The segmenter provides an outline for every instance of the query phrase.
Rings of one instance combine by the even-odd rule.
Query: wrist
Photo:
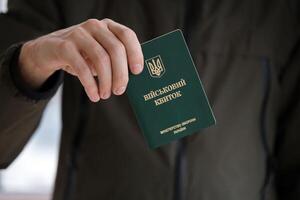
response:
[[[20,75],[26,85],[30,88],[34,90],[38,90],[43,84],[55,71],[45,69],[41,66],[36,65],[35,60],[35,56],[38,56],[34,54],[34,43],[31,41],[24,43],[22,47],[21,48],[20,54],[18,60],[18,64]]]

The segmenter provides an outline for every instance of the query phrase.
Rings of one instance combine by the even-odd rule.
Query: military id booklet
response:
[[[146,42],[142,44],[142,49],[145,63],[143,72],[138,75],[130,75],[127,91],[127,95],[137,119],[140,128],[145,138],[147,143],[150,148],[155,148],[172,141],[195,133],[201,129],[215,124],[215,119],[210,106],[198,74],[187,46],[182,33],[180,30],[176,30]]]

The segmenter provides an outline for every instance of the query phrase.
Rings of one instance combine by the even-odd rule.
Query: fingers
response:
[[[128,67],[133,74],[139,74],[143,69],[143,56],[140,44],[136,35],[132,30],[111,20],[107,19],[101,21],[93,19],[73,27],[60,33],[64,35],[63,40],[64,42],[61,48],[66,53],[62,53],[67,61],[67,66],[62,69],[78,77],[84,87],[87,94],[92,101],[98,101],[100,98],[105,99],[109,98],[112,92],[116,95],[120,95],[125,92],[128,82]],[[98,77],[98,85],[96,82],[93,75]]]
[[[80,51],[81,54],[84,59],[89,67],[93,75],[93,76],[97,76],[97,71],[96,73],[95,67],[93,63],[86,54],[82,51]]]
[[[118,37],[118,38],[124,45],[126,50],[129,67],[132,73],[135,74],[139,74],[143,69],[143,56],[141,48],[141,46],[136,35],[132,30],[125,26],[108,19],[104,19],[107,21],[108,29]]]
[[[76,72],[71,68],[73,67],[68,66],[64,66],[62,69],[70,74],[74,76],[77,76]]]
[[[110,97],[111,93],[112,81],[112,75],[111,77],[112,72],[111,67],[110,58],[108,54],[104,48],[90,35],[84,30],[79,31],[81,32],[76,36],[75,42],[80,52],[85,55],[86,59],[87,62],[90,67],[90,68],[94,75],[96,74],[98,77],[98,87],[100,96],[102,99],[106,99]]]
[[[128,82],[128,71],[127,58],[126,49],[124,45],[107,27],[107,25],[103,22],[98,22],[92,27],[90,27],[90,30],[93,37],[103,46],[110,56],[112,73],[112,90],[115,95],[120,95],[124,93]]]
[[[72,70],[76,73],[87,94],[91,101],[96,102],[100,100],[100,95],[99,97],[98,88],[95,79],[94,79],[91,71],[82,57],[80,53],[76,47],[72,42],[67,41],[63,41],[60,45],[59,50],[61,51],[60,55],[62,60],[66,61],[68,66],[72,66]]]
[[[128,69],[134,74],[140,73],[143,69],[143,56],[140,44],[136,35],[132,30],[124,26],[109,19],[100,20],[92,19],[81,24],[75,25],[65,29],[59,30],[33,40],[30,45],[25,45],[21,53],[27,52],[27,55],[35,55],[30,59],[22,59],[25,56],[20,56],[22,62],[28,72],[32,71],[33,67],[38,73],[34,77],[29,73],[31,79],[39,85],[55,71],[62,69],[71,74],[78,77],[86,92],[89,98],[95,102],[101,99],[106,99],[110,96],[112,91],[116,95],[120,95],[124,93],[128,83]],[[94,76],[98,76],[98,84],[94,77]]]

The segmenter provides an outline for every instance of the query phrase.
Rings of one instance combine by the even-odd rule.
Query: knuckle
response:
[[[134,39],[136,36],[135,32],[129,28],[125,27],[126,28],[122,28],[120,31],[120,36],[125,38]]]
[[[94,26],[101,29],[102,29],[106,27],[107,26],[106,23],[101,20],[102,21],[98,21],[97,25]]]
[[[89,19],[84,23],[88,26],[97,26],[99,22],[99,20],[92,18],[90,19]]]
[[[91,19],[87,20],[84,24],[85,27],[87,27],[85,28],[94,32],[99,31],[99,29],[103,29],[107,26],[106,25],[102,20],[100,21],[96,19]]]
[[[110,23],[114,21],[108,18],[103,18],[105,19],[100,20],[106,23]]]
[[[97,44],[91,44],[91,48],[90,46],[91,50],[91,53],[92,51],[94,55],[100,55],[101,51],[100,52],[99,48]]]
[[[70,35],[71,38],[77,39],[83,37],[84,33],[84,31],[82,27],[76,27],[78,28],[74,29]]]
[[[73,48],[74,47],[73,43],[69,40],[62,40],[59,45],[59,49],[64,50],[62,51],[67,51]]]
[[[110,50],[112,55],[117,56],[117,57],[121,56],[125,54],[125,49],[124,45],[120,42],[115,42],[111,44],[111,50]]]
[[[97,54],[95,54],[92,62],[94,63],[95,67],[98,67],[102,65],[102,61],[100,56]]]
[[[83,27],[79,26],[75,29],[75,33],[81,35],[85,33],[85,31]]]
[[[83,66],[78,66],[77,69],[79,75],[85,80],[89,78],[89,73],[87,67]]]
[[[105,58],[109,56],[105,53],[105,55],[101,49],[99,49],[99,47],[95,45],[95,46],[92,47],[93,56],[93,60],[94,64],[98,66],[100,65],[107,64],[103,61],[106,61],[107,58]]]
[[[99,25],[94,27],[97,27],[99,29],[103,29],[107,27],[106,23],[102,21],[99,21],[98,24]]]
[[[104,65],[110,65],[110,58],[108,54],[106,52],[102,51],[100,53],[99,51],[100,62]]]

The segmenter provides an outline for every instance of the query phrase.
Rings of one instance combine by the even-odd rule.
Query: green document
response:
[[[172,141],[194,133],[198,131],[202,128],[205,128],[215,124],[215,119],[200,80],[182,33],[179,29],[153,39],[142,44],[142,49],[144,56],[145,63],[143,72],[139,75],[130,75],[127,91],[127,95],[136,116],[140,128],[150,148],[155,148]]]

